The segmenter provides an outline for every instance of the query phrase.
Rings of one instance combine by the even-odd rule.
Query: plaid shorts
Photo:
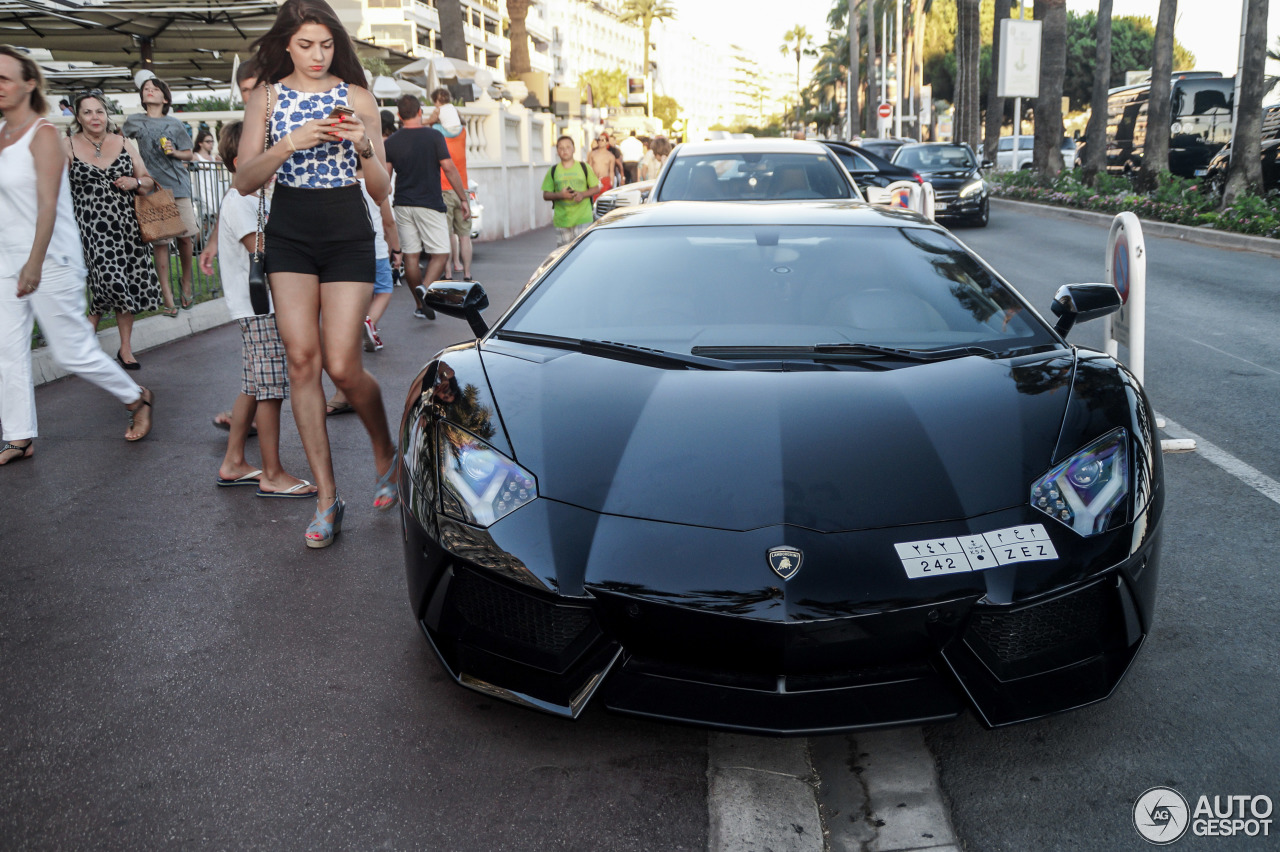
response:
[[[242,380],[242,392],[258,400],[273,399],[288,399],[289,393],[286,353],[278,332],[274,315],[245,317],[238,321],[242,334],[243,347]]]

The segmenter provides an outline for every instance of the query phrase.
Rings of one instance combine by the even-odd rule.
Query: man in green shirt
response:
[[[553,202],[553,223],[557,231],[558,246],[563,246],[573,241],[590,226],[593,220],[593,198],[603,190],[593,171],[575,158],[575,143],[570,136],[561,136],[557,142],[557,152],[561,160],[549,170],[543,182],[543,199]]]

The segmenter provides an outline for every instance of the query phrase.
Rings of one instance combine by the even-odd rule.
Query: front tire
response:
[[[971,218],[970,223],[976,227],[986,227],[989,222],[989,198],[984,198],[981,203],[979,211],[975,216]]]

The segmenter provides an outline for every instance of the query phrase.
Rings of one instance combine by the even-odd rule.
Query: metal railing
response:
[[[200,232],[195,240],[194,253],[198,256],[212,238],[222,200],[231,185],[232,175],[222,163],[193,162],[188,163],[192,194],[191,198]],[[197,260],[193,273],[193,288],[198,300],[219,297],[223,294],[216,263],[213,276],[206,276],[201,272]],[[177,255],[171,251],[171,258]],[[171,281],[179,280],[171,276]]]

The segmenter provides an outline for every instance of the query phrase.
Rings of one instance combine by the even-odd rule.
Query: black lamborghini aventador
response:
[[[442,664],[464,687],[570,718],[592,704],[629,714],[747,732],[798,735],[948,719],[969,707],[989,726],[1031,719],[1103,700],[1117,687],[1151,627],[1164,491],[1152,410],[1140,384],[1117,360],[1064,342],[1071,323],[1118,309],[1116,291],[1096,283],[1064,286],[1052,306],[1060,318],[1053,327],[989,267],[944,230],[910,213],[843,201],[761,205],[673,202],[618,210],[544,264],[511,308],[489,328],[480,313],[488,301],[477,283],[436,282],[426,299],[438,312],[467,319],[477,339],[444,350],[424,367],[410,388],[400,432],[402,508],[410,606]]]

